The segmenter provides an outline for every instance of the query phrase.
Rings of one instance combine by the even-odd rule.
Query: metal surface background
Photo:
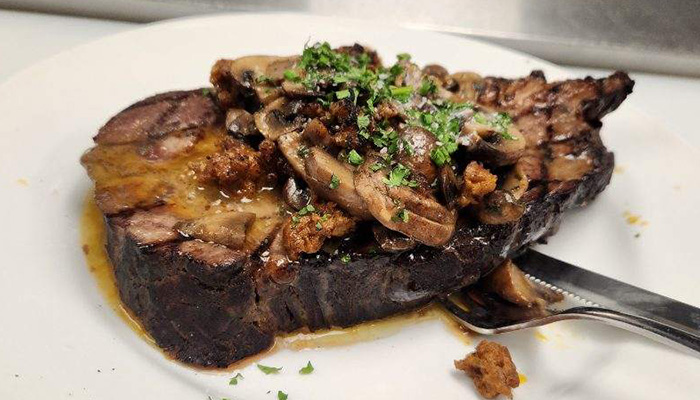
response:
[[[379,20],[414,28],[440,31],[472,36],[520,50],[557,63],[700,76],[700,0],[694,0],[534,0],[427,0],[423,1],[405,0],[208,0],[0,0],[0,7],[143,22],[190,15],[231,11],[263,12],[282,11],[301,12],[319,15]]]

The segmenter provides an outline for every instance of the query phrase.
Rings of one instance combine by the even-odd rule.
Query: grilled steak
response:
[[[485,78],[469,73],[450,74],[437,64],[420,69],[405,56],[390,68],[383,68],[377,54],[358,45],[333,50],[321,43],[306,49],[301,57],[252,57],[219,61],[211,71],[214,88],[160,94],[132,105],[107,122],[82,160],[96,187],[96,201],[104,214],[108,233],[107,247],[123,302],[163,350],[180,361],[201,366],[223,367],[271,347],[277,333],[343,327],[414,309],[454,290],[472,284],[505,259],[555,231],[564,211],[591,201],[610,182],[614,159],[599,137],[600,117],[617,108],[631,91],[634,83],[622,71],[603,79],[587,79],[548,83],[538,70],[523,79]]]

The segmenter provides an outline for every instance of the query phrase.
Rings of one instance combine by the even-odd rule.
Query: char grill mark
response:
[[[195,128],[215,124],[220,117],[220,111],[210,96],[201,90],[193,91],[177,91],[165,93],[146,99],[127,108],[108,121],[99,131],[94,139],[97,144],[124,144],[134,142],[143,141],[149,138],[156,138],[164,136],[173,131]]]
[[[602,144],[598,133],[601,117],[616,108],[631,91],[633,83],[623,72],[601,80],[587,79],[548,84],[540,72],[519,80],[467,77],[477,90],[466,95],[475,97],[479,105],[511,113],[528,143],[524,155],[518,161],[519,177],[528,181],[526,190],[518,195],[526,205],[522,218],[498,224],[484,224],[467,213],[458,214],[453,236],[440,250],[411,242],[407,251],[370,252],[376,243],[369,223],[357,226],[356,233],[334,244],[338,253],[349,256],[344,260],[326,253],[300,254],[298,260],[287,263],[278,276],[266,273],[265,262],[271,258],[273,232],[281,233],[279,224],[267,228],[268,235],[260,249],[241,250],[184,237],[175,231],[182,218],[170,214],[165,196],[157,204],[131,203],[109,207],[105,200],[102,205],[108,233],[107,247],[122,300],[162,349],[177,359],[193,365],[223,367],[269,348],[278,334],[304,328],[312,330],[333,327],[344,327],[419,307],[446,293],[474,282],[524,246],[547,237],[555,230],[565,210],[592,200],[609,182],[614,158]],[[224,112],[199,91],[160,94],[129,107],[108,122],[95,139],[98,145],[140,142],[192,127],[222,129]],[[282,178],[294,175],[272,140],[261,143],[262,165],[283,165]],[[580,170],[556,160],[584,155],[587,167]],[[302,164],[297,172],[307,173]]]

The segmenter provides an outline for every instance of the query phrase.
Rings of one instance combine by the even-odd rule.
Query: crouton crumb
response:
[[[478,392],[485,398],[492,399],[501,394],[512,399],[512,388],[518,387],[520,382],[518,373],[507,348],[497,343],[484,340],[478,344],[475,352],[468,354],[463,360],[455,360],[454,364],[457,369],[465,372],[473,381]]]

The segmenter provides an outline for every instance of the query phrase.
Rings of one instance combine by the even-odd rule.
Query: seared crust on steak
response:
[[[513,182],[494,190],[494,175],[478,170],[489,186],[478,191],[464,183],[472,209],[449,210],[455,217],[454,231],[445,245],[437,248],[422,244],[397,252],[382,251],[374,239],[372,223],[329,206],[334,225],[323,226],[323,211],[290,219],[271,207],[264,212],[248,209],[245,202],[228,205],[219,212],[255,212],[255,222],[242,228],[248,232],[244,244],[226,245],[201,241],[176,228],[186,220],[193,221],[223,207],[209,186],[198,189],[202,181],[228,181],[218,188],[228,197],[249,195],[252,189],[243,184],[246,163],[253,163],[251,185],[267,195],[261,165],[275,165],[274,178],[284,182],[291,173],[304,177],[304,154],[282,159],[272,138],[241,151],[238,133],[225,136],[224,111],[212,99],[252,98],[254,93],[219,93],[213,98],[201,90],[166,93],[138,102],[111,119],[94,139],[98,145],[82,158],[96,185],[108,232],[107,250],[113,266],[121,299],[161,347],[176,359],[195,365],[222,367],[271,347],[277,333],[343,327],[421,307],[440,296],[472,283],[529,244],[542,239],[556,230],[564,211],[592,200],[610,181],[614,159],[599,139],[600,117],[615,109],[630,92],[634,83],[621,71],[608,78],[547,83],[541,73],[535,72],[526,78],[513,80],[474,77],[450,83],[455,95],[495,111],[508,112],[527,143],[513,167]],[[161,159],[156,151],[146,152],[147,165],[120,146],[137,146],[184,134],[197,139],[192,146],[176,146]],[[153,203],[137,196],[113,196],[140,175],[167,187]],[[520,211],[513,219],[494,212],[493,206],[516,200]],[[311,190],[311,200],[324,192],[296,185],[293,193]],[[298,246],[293,257],[279,256],[286,246]],[[434,201],[427,182],[416,190]],[[360,201],[354,211],[364,216],[369,214]],[[177,178],[169,181],[165,174],[174,169]],[[304,246],[302,231],[314,242]],[[347,190],[353,190],[352,182],[342,182]],[[327,117],[339,119],[344,110],[335,110],[337,115]],[[346,236],[341,240],[331,240],[336,233]],[[115,166],[122,169],[116,178],[113,173]],[[225,64],[217,64],[221,75]],[[327,150],[338,144],[327,142]],[[341,200],[343,193],[331,192]]]

